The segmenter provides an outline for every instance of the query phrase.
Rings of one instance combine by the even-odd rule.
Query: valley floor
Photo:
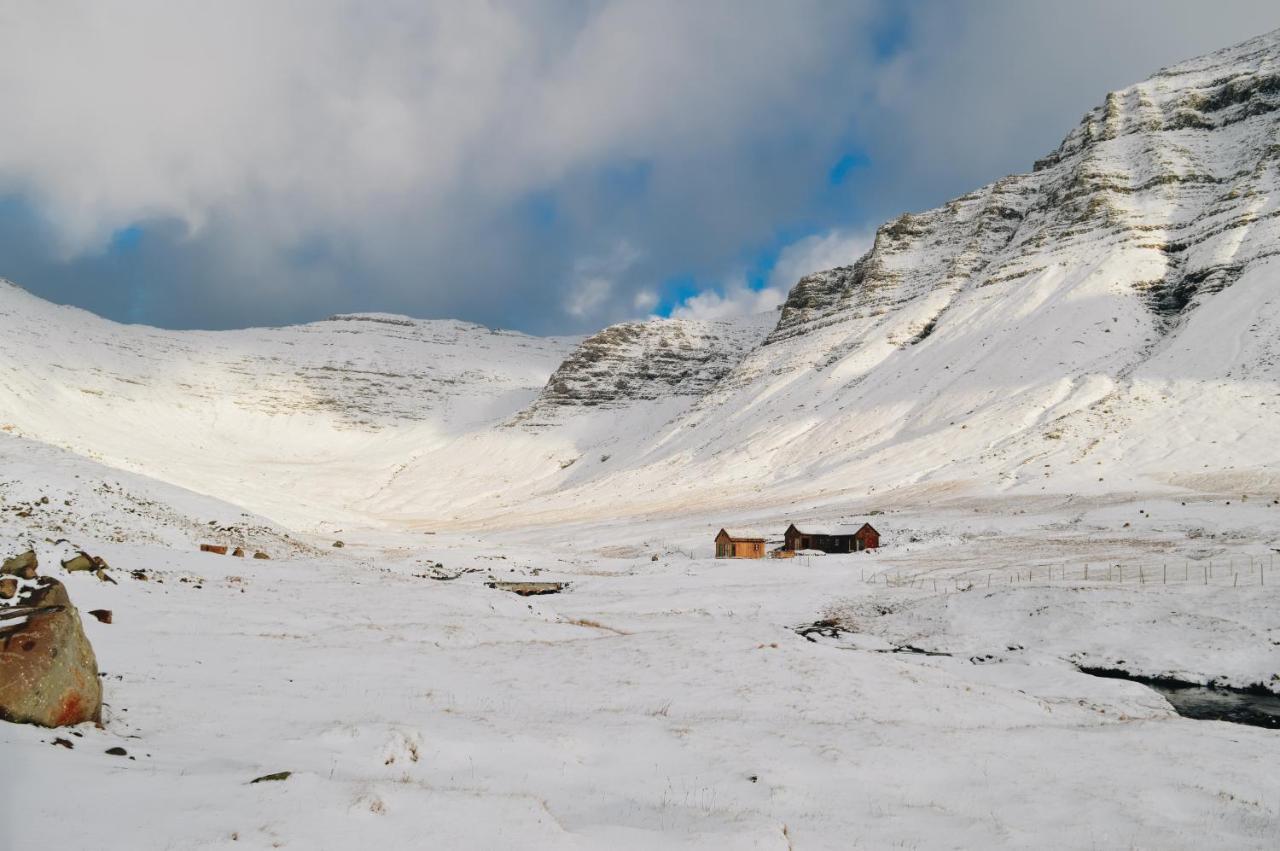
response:
[[[1249,502],[1114,499],[1084,506],[951,503],[943,511],[891,512],[875,519],[894,543],[878,554],[754,561],[714,560],[704,523],[682,519],[466,536],[348,534],[345,549],[272,537],[270,562],[203,554],[174,541],[133,543],[128,532],[80,538],[115,566],[120,585],[60,572],[78,609],[111,608],[113,624],[85,618],[105,682],[105,724],[58,731],[0,723],[3,775],[0,844],[10,848],[831,848],[1275,848],[1280,841],[1280,730],[1178,717],[1161,695],[1137,683],[1084,675],[1078,664],[1280,691],[1280,572],[1271,573],[1280,508],[1256,496]],[[562,594],[525,598],[485,586],[490,579],[569,580]],[[1133,579],[1135,565],[1178,564],[1175,577]],[[1103,563],[1130,567],[1126,581],[1097,575]],[[796,630],[817,620],[839,626],[805,636]],[[1212,583],[1195,571],[1212,557],[1217,565]],[[288,779],[251,783],[254,778],[285,771]],[[1077,571],[1088,559],[1097,565],[1087,581]],[[908,646],[949,656],[891,651]]]

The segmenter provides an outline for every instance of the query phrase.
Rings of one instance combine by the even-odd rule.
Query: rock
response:
[[[48,727],[72,725],[88,721],[98,722],[101,716],[102,692],[95,655],[84,632],[78,611],[72,606],[64,584],[51,579],[47,585],[27,592],[22,601],[28,612],[24,623],[0,628],[0,719],[18,723],[31,723]]]
[[[223,555],[227,554],[227,547],[222,545],[200,544],[200,551]]]
[[[569,582],[494,581],[485,583],[487,587],[510,592],[522,596],[533,596],[559,593],[569,587]]]
[[[127,751],[122,747],[116,746],[106,750],[105,753],[109,755],[122,756],[127,756]]]
[[[345,545],[343,541],[337,539],[332,545],[332,547],[337,548],[343,548]]]
[[[26,552],[6,560],[0,566],[0,575],[11,575],[26,579],[33,579],[37,576],[38,560],[34,551],[29,550]]]
[[[292,771],[283,771],[257,777],[249,782],[253,784],[262,782],[281,781],[287,780],[291,775]]]
[[[232,553],[233,556],[242,558],[245,557],[245,550],[241,547],[236,547]]]
[[[270,556],[266,553],[261,551],[256,551],[253,556],[254,559],[265,560],[269,560]]]
[[[148,581],[148,575],[142,570],[135,570],[131,572],[132,578],[136,580],[143,581]]]
[[[74,744],[68,739],[57,737],[52,740],[51,744],[57,746],[63,747],[67,749],[73,749]]]
[[[99,568],[94,575],[101,581],[108,582],[112,584],[118,584],[106,571],[105,569]]]
[[[95,562],[94,558],[81,550],[77,555],[70,559],[60,562],[63,569],[69,572],[88,571],[94,571],[99,567]]]
[[[113,621],[111,610],[101,609],[96,609],[88,611],[88,614],[94,617],[100,622],[106,624],[111,624]]]
[[[18,587],[18,579],[12,576],[8,576],[0,579],[0,599],[11,599],[16,595]]]

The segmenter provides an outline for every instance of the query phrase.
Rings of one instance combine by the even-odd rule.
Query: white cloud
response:
[[[405,205],[426,206],[447,216],[455,204],[498,204],[582,168],[627,157],[662,158],[730,145],[747,131],[762,105],[787,113],[805,78],[831,56],[814,42],[828,16],[816,8],[782,10],[766,4],[624,0],[587,6],[507,4],[442,0],[423,2],[204,0],[55,0],[0,11],[0,100],[6,117],[0,155],[0,185],[37,198],[73,252],[93,249],[119,228],[150,217],[175,217],[197,230],[215,209],[250,216],[265,237],[287,239],[316,228],[357,229],[369,214],[394,217]]]
[[[785,249],[763,295],[732,283],[681,308],[706,314],[749,310],[780,299],[803,273],[856,260],[862,237],[888,216],[936,204],[1030,163],[1051,148],[1086,108],[1155,68],[1280,25],[1274,1],[992,4],[842,2],[742,0],[552,0],[539,4],[444,0],[46,0],[0,7],[0,201],[18,195],[34,210],[40,244],[0,216],[0,276],[62,278],[62,299],[94,304],[107,277],[144,321],[200,324],[217,309],[219,325],[308,318],[342,310],[396,310],[562,333],[652,310],[654,283],[682,276],[731,280],[731,264],[797,223],[839,222],[839,228]],[[152,222],[162,244],[143,243],[138,263],[93,261],[118,229]],[[621,267],[586,269],[577,259],[623,241],[643,256]],[[875,22],[906,16],[906,38],[887,58],[874,49]],[[833,162],[854,149],[871,163],[837,188],[823,183]],[[608,183],[610,169],[633,169],[643,186],[629,194]],[[533,215],[525,207],[533,197],[547,200]]]
[[[725,319],[771,311],[784,302],[791,287],[802,277],[810,273],[853,263],[872,246],[873,235],[833,230],[803,238],[785,247],[779,254],[766,286],[756,289],[747,285],[741,275],[734,276],[719,289],[709,289],[687,298],[670,313],[672,317],[704,320]]]
[[[833,231],[806,237],[785,247],[780,253],[769,278],[769,285],[787,291],[801,278],[811,273],[841,266],[851,265],[871,248],[874,238],[874,233]]]
[[[574,278],[565,305],[566,312],[575,318],[584,319],[597,316],[613,294],[616,280],[627,272],[641,257],[641,253],[628,243],[624,241],[617,243],[608,253],[580,258],[574,265]]]
[[[670,313],[673,318],[708,320],[726,319],[772,311],[786,299],[786,291],[775,287],[766,287],[758,290],[752,289],[739,281],[724,287],[722,291],[706,290],[687,299]]]

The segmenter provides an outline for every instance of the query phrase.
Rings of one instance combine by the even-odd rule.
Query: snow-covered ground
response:
[[[989,501],[890,511],[872,518],[892,542],[879,553],[756,561],[710,559],[714,517],[687,515],[476,535],[369,532],[346,535],[342,550],[315,536],[303,540],[230,506],[8,436],[0,439],[4,475],[0,540],[32,540],[48,573],[63,577],[79,609],[110,608],[112,624],[85,619],[105,679],[105,727],[57,731],[0,724],[7,847],[183,848],[524,847],[548,848],[1273,847],[1280,841],[1280,738],[1274,730],[1179,718],[1161,696],[1139,684],[1078,674],[1074,663],[1120,664],[1141,673],[1280,687],[1280,572],[1233,585],[1222,570],[1266,562],[1257,530],[1277,530],[1280,508],[1261,498],[1186,506],[1117,500],[1073,507]],[[1214,583],[1072,578],[1082,564],[1208,564],[1220,564]],[[60,536],[108,559],[120,585],[54,569]],[[564,594],[525,598],[486,587],[487,580],[569,580]],[[273,555],[268,561],[198,553],[200,541],[250,544]],[[809,641],[796,628],[832,617],[855,633]],[[93,791],[75,795],[76,818],[66,818],[68,788]],[[907,645],[952,656],[886,652]],[[286,781],[249,782],[285,770]]]
[[[1280,693],[1280,313],[1277,309],[1279,32],[1113,93],[1038,168],[880,229],[874,249],[855,265],[804,278],[779,313],[719,323],[667,320],[619,325],[587,338],[537,338],[460,323],[364,313],[298,327],[206,333],[121,326],[0,283],[0,558],[32,548],[81,610],[111,609],[112,623],[85,618],[105,684],[104,725],[66,731],[0,724],[0,848],[938,848],[1280,848],[1280,737],[1275,730],[1181,717],[1147,686],[1081,674],[1078,666]],[[879,552],[763,561],[713,560],[712,537],[721,526],[750,526],[778,538],[789,522],[857,525],[870,519],[883,535]],[[56,567],[79,548],[108,560],[117,585]],[[522,598],[485,583],[512,579],[568,581],[565,593]],[[199,553],[201,542],[245,547],[265,560]]]

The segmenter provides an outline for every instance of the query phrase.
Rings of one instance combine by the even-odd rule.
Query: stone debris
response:
[[[70,559],[60,562],[63,569],[69,572],[90,571],[103,571],[109,568],[107,562],[99,556],[92,556],[85,552],[81,551]]]
[[[0,575],[16,576],[22,579],[32,580],[37,576],[38,560],[34,551],[29,550],[17,556],[5,560],[0,567]]]
[[[569,582],[533,582],[511,581],[494,581],[485,583],[488,587],[517,594],[521,596],[533,596],[559,593],[569,587]]]
[[[262,782],[285,781],[292,775],[292,771],[283,771],[261,776],[250,781],[250,785]]]

